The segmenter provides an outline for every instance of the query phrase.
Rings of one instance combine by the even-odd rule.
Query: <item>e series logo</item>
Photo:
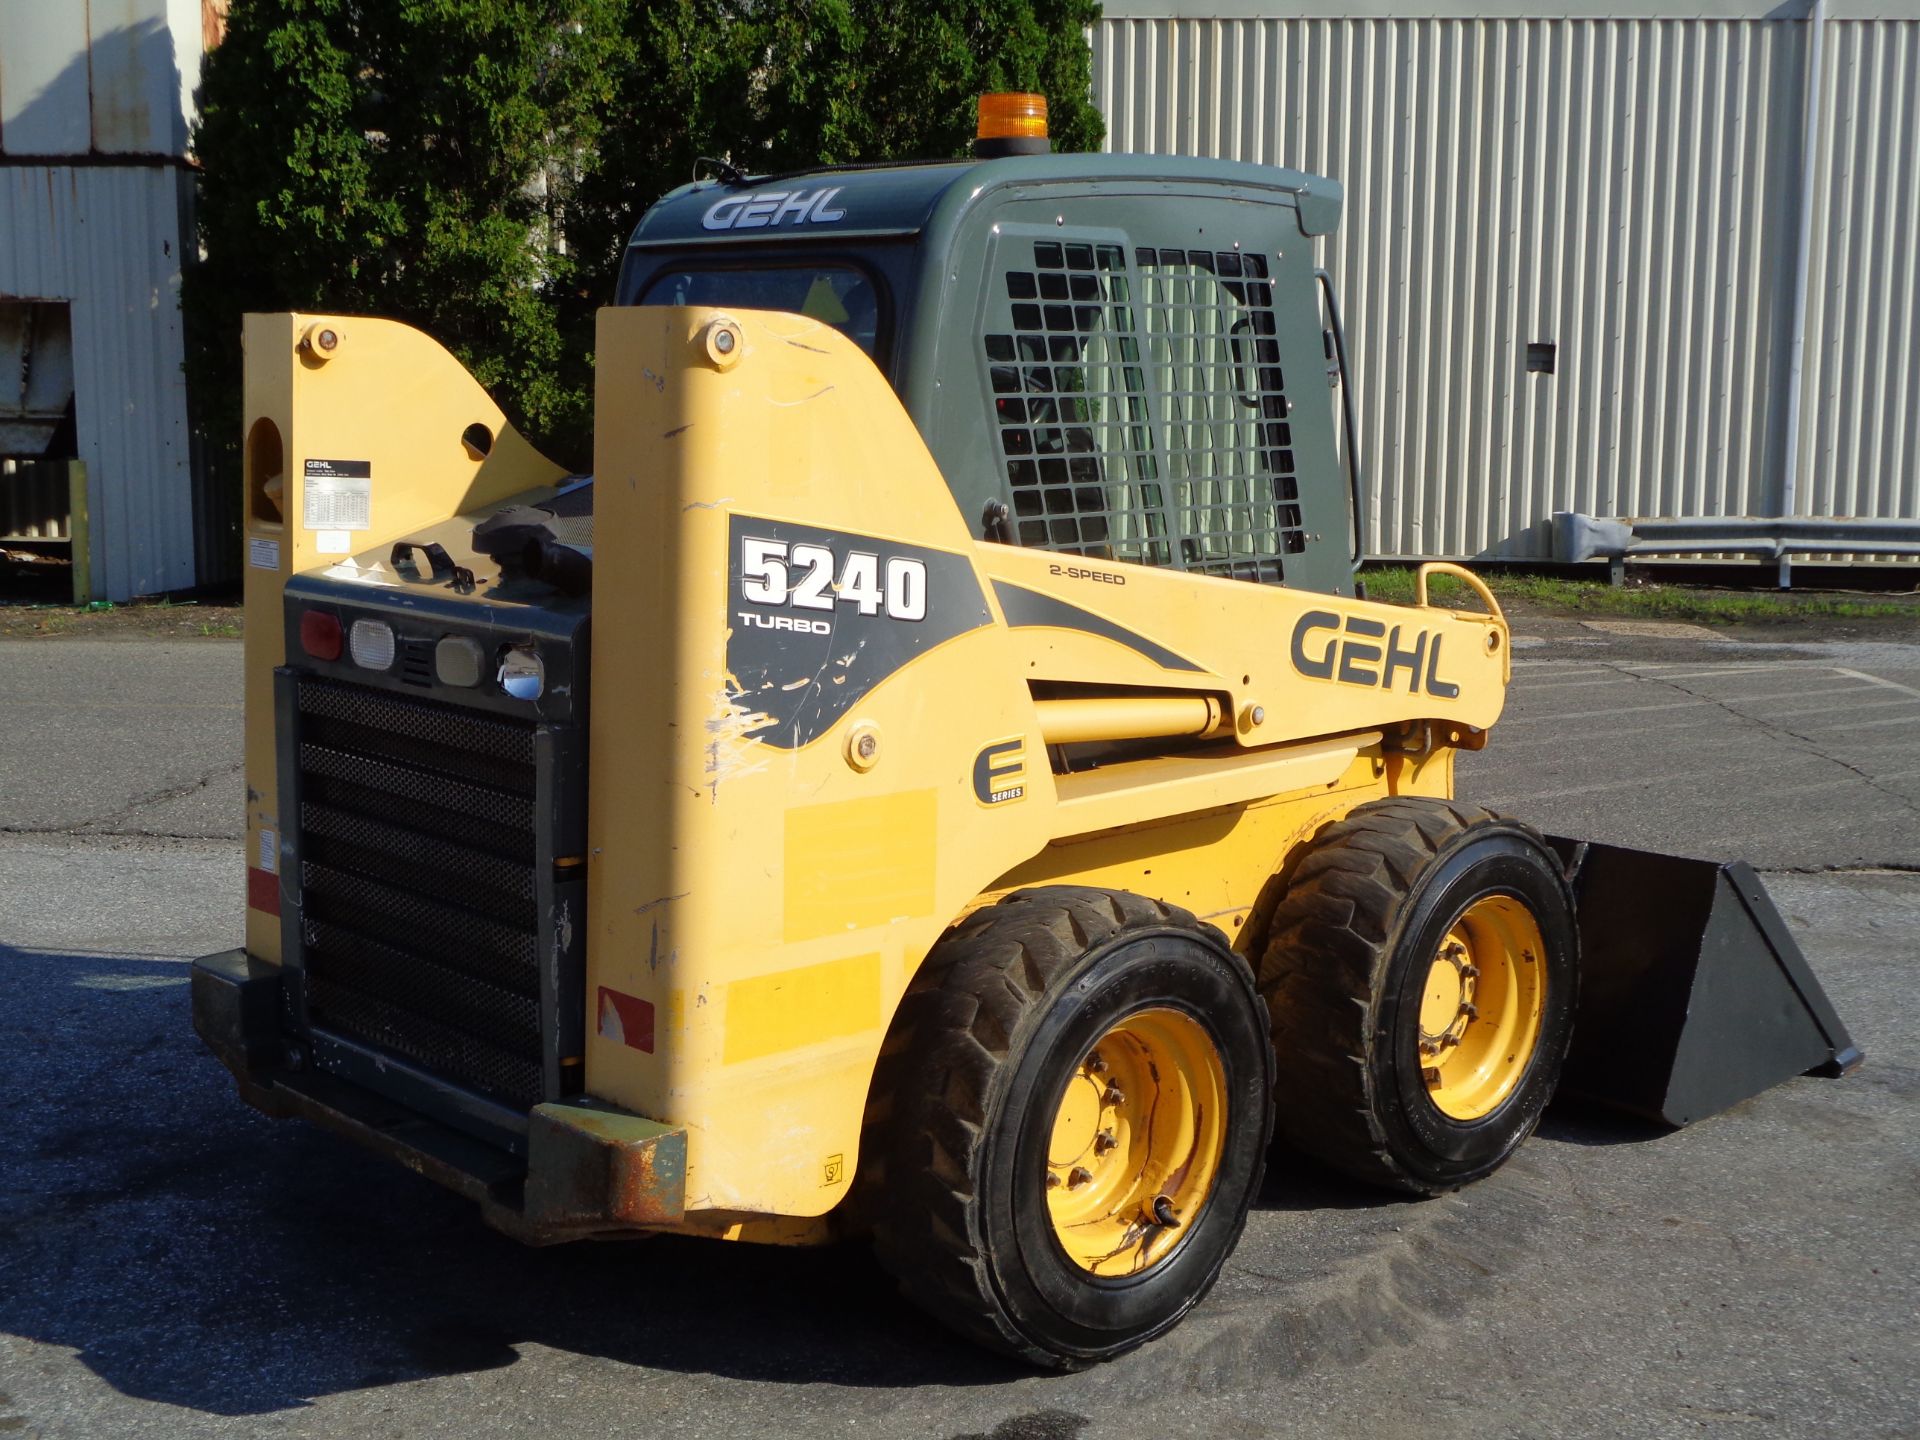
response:
[[[1406,672],[1408,693],[1424,692],[1444,700],[1458,697],[1459,686],[1438,676],[1443,636],[1420,629],[1410,648],[1401,646],[1403,627],[1357,616],[1342,618],[1331,611],[1310,611],[1302,615],[1292,631],[1291,658],[1295,669],[1305,676],[1391,690],[1400,671]],[[1323,638],[1314,634],[1319,631],[1335,632]],[[1384,645],[1367,642],[1384,639]]]
[[[1020,799],[1024,794],[1025,764],[1025,737],[1015,737],[989,745],[979,752],[973,766],[973,786],[977,801],[986,807]]]

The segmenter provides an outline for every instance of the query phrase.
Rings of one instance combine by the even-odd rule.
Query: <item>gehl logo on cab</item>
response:
[[[768,191],[726,197],[712,204],[703,215],[702,224],[706,230],[746,229],[770,226],[832,223],[845,218],[845,209],[831,207],[831,203],[842,187],[834,186],[812,190]]]
[[[1294,668],[1304,676],[1392,690],[1397,676],[1404,672],[1409,693],[1425,692],[1441,699],[1458,697],[1459,686],[1438,676],[1443,636],[1418,629],[1410,647],[1402,644],[1403,626],[1351,615],[1344,618],[1330,611],[1315,610],[1304,613],[1293,628],[1290,654]]]

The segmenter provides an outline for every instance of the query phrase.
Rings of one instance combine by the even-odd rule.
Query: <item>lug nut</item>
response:
[[[1060,1178],[1055,1172],[1047,1171],[1045,1178],[1045,1185],[1048,1190],[1058,1188],[1061,1182]]]
[[[1475,980],[1479,978],[1480,972],[1476,966],[1468,964],[1460,972],[1462,979],[1470,981]]]
[[[1107,1067],[1106,1062],[1097,1050],[1089,1053],[1086,1062],[1086,1067],[1090,1072],[1095,1074],[1104,1073]]]
[[[1125,1095],[1122,1089],[1115,1083],[1110,1082],[1107,1087],[1104,1096],[1105,1103],[1114,1106],[1119,1106],[1125,1103]]]
[[[1180,1221],[1169,1197],[1161,1194],[1152,1203],[1152,1213],[1157,1224],[1164,1228],[1178,1228]]]
[[[1476,1006],[1469,1001],[1461,1005],[1461,1013],[1470,1022],[1476,1021],[1480,1016]]]
[[[1087,1168],[1075,1166],[1071,1171],[1067,1181],[1069,1188],[1078,1188],[1090,1182],[1093,1178],[1091,1172]]]
[[[1106,1129],[1097,1134],[1094,1141],[1094,1150],[1097,1155],[1103,1155],[1113,1150],[1118,1144],[1116,1133],[1111,1129]]]

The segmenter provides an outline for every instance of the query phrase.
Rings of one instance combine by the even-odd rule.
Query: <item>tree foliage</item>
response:
[[[459,0],[234,0],[226,39],[207,61],[195,145],[202,168],[199,219],[204,259],[187,277],[190,348],[202,413],[216,443],[238,432],[238,318],[245,310],[316,309],[383,314],[421,326],[452,348],[522,426],[576,463],[583,458],[590,407],[590,315],[611,298],[623,243],[646,205],[689,178],[699,157],[720,157],[751,173],[838,162],[963,155],[971,139],[976,95],[1001,88],[1048,93],[1056,149],[1093,149],[1101,140],[1084,31],[1099,15],[1097,0]]]

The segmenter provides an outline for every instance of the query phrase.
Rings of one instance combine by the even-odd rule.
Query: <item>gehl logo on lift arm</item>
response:
[[[1450,700],[1459,696],[1459,686],[1438,676],[1443,636],[1420,629],[1410,647],[1402,646],[1403,625],[1388,627],[1384,622],[1351,615],[1344,619],[1332,612],[1315,610],[1302,615],[1293,629],[1290,654],[1295,669],[1305,676],[1391,690],[1399,673],[1406,672],[1408,693],[1425,693]],[[1336,632],[1323,638],[1315,633],[1321,631]]]

